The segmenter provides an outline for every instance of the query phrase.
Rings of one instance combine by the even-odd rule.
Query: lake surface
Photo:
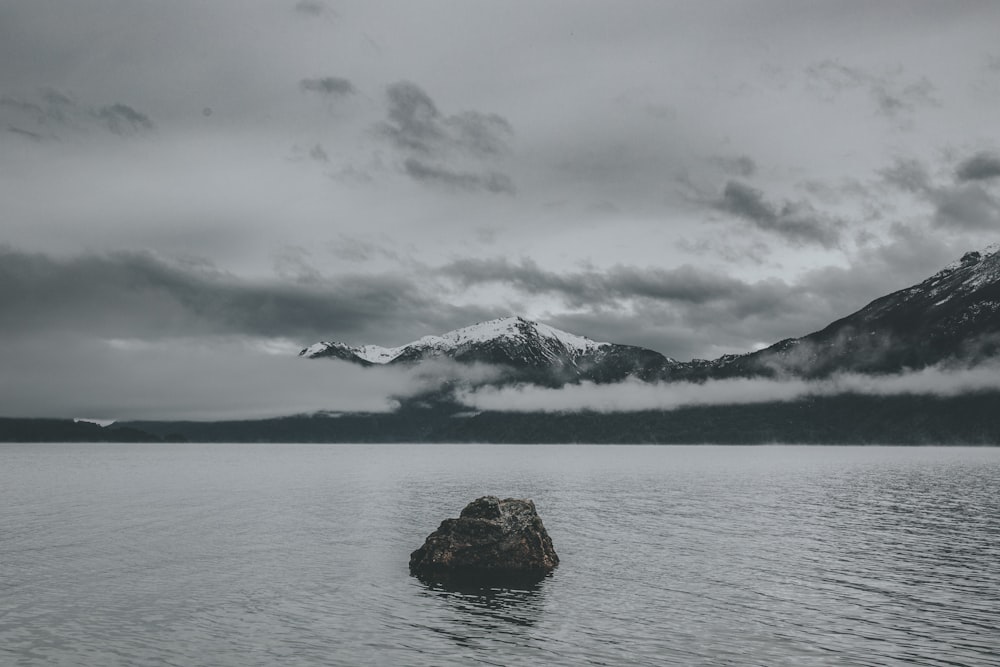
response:
[[[1000,449],[947,448],[377,445],[50,445],[0,445],[0,664],[5,665],[691,665],[1000,665]],[[455,590],[424,584],[407,574],[408,556],[444,518],[456,516],[468,501],[485,494],[533,498],[563,562],[554,574],[530,590]]]

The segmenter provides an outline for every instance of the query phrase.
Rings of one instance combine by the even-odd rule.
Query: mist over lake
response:
[[[1000,651],[1000,450],[993,448],[369,445],[264,445],[2,444],[0,456],[0,663],[6,665],[381,665],[554,664],[801,665],[988,664]],[[562,561],[554,573],[532,588],[458,589],[423,583],[407,573],[408,556],[438,524],[484,493],[533,499]]]

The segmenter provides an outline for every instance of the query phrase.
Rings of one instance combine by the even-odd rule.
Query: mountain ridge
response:
[[[507,379],[554,385],[575,381],[615,382],[631,377],[649,380],[656,379],[664,369],[678,362],[655,351],[640,347],[597,341],[517,316],[509,316],[481,322],[436,336],[424,336],[416,341],[392,348],[369,345],[352,346],[338,342],[321,341],[302,350],[298,356],[312,359],[335,358],[366,366],[381,365],[414,364],[434,359],[446,358],[461,363],[484,363],[508,368]]]
[[[732,368],[740,375],[793,375],[806,378],[823,377],[839,372],[881,374],[920,369],[940,363],[973,365],[1000,353],[1000,244],[993,244],[980,251],[971,251],[921,282],[875,299],[860,309],[831,323],[824,328],[801,337],[785,339],[761,350],[741,355]]]
[[[1000,243],[975,251],[971,251],[921,282],[878,298],[854,312],[806,336],[784,339],[758,351],[725,355],[713,360],[695,359],[684,363],[648,348],[596,341],[517,316],[488,320],[437,336],[427,336],[394,349],[370,345],[352,346],[336,342],[321,342],[302,350],[299,355],[310,359],[335,358],[363,365],[413,364],[444,357],[460,363],[487,363],[510,369],[503,381],[528,382],[553,386],[580,381],[607,383],[633,378],[651,382],[700,381],[738,377],[825,377],[840,372],[883,374],[914,370],[941,363],[971,365],[1000,354]]]

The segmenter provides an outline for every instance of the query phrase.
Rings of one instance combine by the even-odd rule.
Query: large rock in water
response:
[[[423,546],[412,553],[409,565],[411,573],[423,577],[433,576],[453,578],[473,579],[481,581],[541,577],[551,571],[560,562],[552,543],[531,500],[509,498],[502,500],[494,496],[484,496],[470,503],[463,509],[459,518],[445,519],[439,528],[428,536]]]

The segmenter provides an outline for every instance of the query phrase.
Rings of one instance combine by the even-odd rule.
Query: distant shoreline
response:
[[[951,397],[919,395],[870,396],[844,395],[812,398],[788,402],[682,407],[671,411],[540,413],[483,412],[473,414],[459,413],[445,407],[409,408],[387,413],[348,413],[337,415],[305,415],[256,420],[194,421],[123,421],[103,427],[93,423],[59,419],[0,418],[0,442],[170,442],[393,443],[586,444],[685,444],[934,445],[1000,446],[1000,392],[984,392]]]

